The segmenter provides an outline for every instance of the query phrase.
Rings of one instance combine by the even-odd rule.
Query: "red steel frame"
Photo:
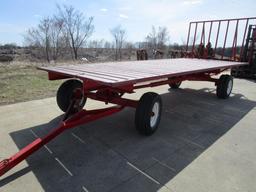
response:
[[[202,31],[200,35],[200,44],[204,45],[205,47],[205,35],[206,27],[205,27],[207,23],[210,23],[210,26],[208,34],[208,38],[207,42],[208,44],[211,40],[212,32],[212,28],[213,24],[217,23],[218,26],[216,36],[215,44],[213,50],[213,55],[215,55],[219,40],[220,34],[220,29],[222,25],[226,26],[225,32],[224,41],[221,47],[222,48],[221,59],[222,60],[224,60],[224,54],[226,48],[227,38],[229,35],[233,35],[232,51],[232,55],[229,59],[225,59],[226,60],[236,60],[237,50],[238,45],[237,38],[238,34],[239,26],[242,21],[245,22],[245,28],[240,30],[243,30],[243,37],[242,41],[240,45],[241,47],[239,55],[239,61],[241,61],[244,49],[245,44],[245,40],[248,29],[249,22],[253,22],[252,24],[256,25],[256,17],[249,17],[247,18],[228,19],[216,20],[197,21],[191,22],[189,24],[188,35],[187,37],[186,52],[190,52],[191,50],[192,55],[190,56],[194,57],[197,36],[198,34],[198,29],[199,25],[202,25]],[[234,34],[230,33],[229,32],[231,22],[235,23],[235,30]],[[191,46],[190,44],[191,28],[194,24],[194,35],[192,36],[193,42]],[[192,47],[190,51],[190,46]]]
[[[60,123],[59,126],[43,138],[39,138],[34,141],[22,149],[17,153],[11,157],[0,162],[0,176],[1,176],[47,143],[66,130],[110,115],[118,112],[127,107],[131,107],[136,108],[139,101],[127,99],[122,97],[125,93],[134,93],[134,90],[149,87],[153,87],[187,80],[192,81],[209,81],[217,84],[218,79],[212,78],[212,77],[233,66],[229,66],[229,67],[217,69],[210,69],[207,71],[199,71],[189,74],[180,74],[173,77],[161,77],[164,79],[154,79],[150,78],[138,84],[138,82],[129,82],[126,84],[118,84],[114,86],[109,85],[88,79],[80,79],[83,83],[83,89],[76,90],[73,94],[73,98],[68,111],[64,115],[63,119]],[[189,28],[187,42],[187,52],[189,48],[189,42],[191,30],[191,26],[195,23],[194,37],[192,47],[192,53],[194,52],[198,26],[199,24],[203,24],[200,41],[201,44],[205,44],[206,33],[205,26],[206,23],[210,22],[210,27],[207,41],[210,42],[212,31],[212,27],[215,22],[218,22],[217,36],[214,49],[215,54],[218,42],[220,27],[225,20],[227,23],[221,60],[222,58],[223,60],[230,21],[236,21],[236,28],[233,40],[233,57],[236,53],[237,41],[238,28],[240,20],[246,20],[246,23],[241,50],[241,54],[242,56],[247,29],[249,21],[256,18],[256,17],[251,18],[244,18],[224,20],[198,21],[189,23]],[[116,106],[103,109],[91,110],[89,111],[85,109],[75,111],[74,105],[81,100],[82,96],[107,103],[116,104]],[[49,80],[73,78],[67,74],[62,74],[54,72],[48,71],[48,76]],[[150,82],[144,82],[148,80]]]
[[[74,99],[71,103],[72,106],[80,99],[82,95],[89,98],[107,103],[117,104],[116,106],[103,109],[91,110],[90,111],[83,109],[71,115],[67,111],[63,118],[58,127],[51,132],[43,138],[39,138],[34,141],[22,149],[17,153],[9,158],[4,160],[0,162],[0,176],[1,176],[25,159],[39,149],[49,142],[57,136],[66,130],[73,128],[79,125],[87,123],[110,115],[116,113],[120,111],[125,107],[131,107],[136,108],[139,101],[122,98],[123,94],[128,93],[133,93],[134,90],[148,87],[153,87],[173,83],[187,80],[198,81],[209,81],[217,83],[217,79],[210,77],[214,75],[218,74],[227,69],[228,68],[222,69],[216,69],[211,71],[198,73],[189,75],[182,75],[177,77],[165,78],[164,79],[151,82],[146,82],[142,84],[137,84],[121,85],[117,87],[113,87],[99,84],[94,81],[86,79],[81,79],[84,85],[83,90],[78,91],[79,94],[75,93]],[[64,79],[70,77],[60,76],[52,72],[49,72],[49,79]]]

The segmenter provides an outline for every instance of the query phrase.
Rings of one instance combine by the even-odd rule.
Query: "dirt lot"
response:
[[[1,65],[0,68],[0,105],[4,105],[17,102],[26,101],[54,96],[58,87],[61,82],[59,81],[47,81],[47,73],[42,71],[37,70],[35,65]]]

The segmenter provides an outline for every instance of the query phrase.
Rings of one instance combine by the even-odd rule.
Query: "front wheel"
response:
[[[221,75],[221,76],[218,81],[217,84],[217,91],[216,93],[218,98],[225,99],[229,97],[232,91],[233,85],[233,77],[229,75]]]
[[[137,109],[136,108],[135,121],[136,128],[140,134],[145,135],[152,135],[157,129],[160,122],[161,116],[162,106],[162,102],[161,98],[158,94],[151,92],[147,92],[149,93],[146,93],[140,98]]]
[[[57,104],[62,111],[65,112],[67,111],[70,105],[73,98],[74,91],[77,89],[83,89],[83,83],[80,81],[76,79],[72,79],[65,81],[59,88],[56,96]],[[83,96],[79,101],[76,107],[78,111],[82,109],[84,107],[86,100],[85,96],[84,98]]]

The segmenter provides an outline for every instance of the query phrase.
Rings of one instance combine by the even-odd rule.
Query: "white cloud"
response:
[[[123,11],[129,11],[133,9],[129,6],[124,6],[126,7],[119,7],[118,10]]]
[[[127,15],[123,14],[119,14],[119,17],[124,19],[128,19],[129,17]]]
[[[101,8],[100,11],[105,12],[107,12],[109,10],[105,8]]]
[[[40,18],[38,19],[42,18],[42,15],[36,14],[32,16],[36,17],[34,18]]]
[[[187,11],[191,11],[191,6],[184,6],[183,1],[175,0],[170,1],[170,0],[153,1],[143,0],[137,1],[123,0],[118,2],[117,8],[118,6],[120,13],[118,22],[124,22],[124,20],[121,15],[128,15],[130,19],[126,19],[124,26],[128,29],[129,37],[132,40],[138,40],[138,39],[142,40],[151,30],[152,25],[157,26],[155,27],[161,26],[165,26],[169,29],[171,38],[169,39],[173,42],[177,42],[181,41],[181,37],[185,39],[187,32],[187,28],[190,18],[186,17]],[[129,6],[130,10],[125,10],[121,11],[120,8],[124,8]],[[179,28],[175,27],[179,24]],[[141,29],[139,33],[137,29]]]
[[[128,0],[124,0],[119,3],[118,7],[123,9],[126,8],[130,8],[121,12],[123,14],[131,15],[131,19],[133,19],[137,21],[143,20],[144,21],[152,21],[152,24],[157,23],[164,21],[166,21],[170,22],[171,19],[177,17],[177,14],[182,15],[180,14],[186,13],[186,11],[183,4],[183,1],[173,0],[175,1],[166,0],[156,1],[152,1],[148,2],[148,0],[132,1]]]
[[[187,0],[183,1],[183,4],[186,5],[192,5],[201,4],[202,2],[202,0]]]

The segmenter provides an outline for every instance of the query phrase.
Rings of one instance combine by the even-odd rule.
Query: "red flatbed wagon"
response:
[[[69,79],[61,85],[57,92],[57,103],[60,109],[65,113],[58,127],[43,138],[39,138],[34,141],[22,149],[13,156],[0,162],[0,176],[2,175],[47,143],[66,130],[88,122],[96,120],[120,111],[125,107],[131,107],[136,108],[135,117],[135,125],[137,130],[144,135],[151,135],[157,130],[161,116],[162,103],[161,98],[157,93],[149,92],[144,94],[139,101],[123,98],[123,94],[129,94],[134,93],[136,89],[151,87],[169,84],[171,88],[179,88],[182,81],[207,81],[214,82],[217,87],[217,96],[224,99],[229,97],[233,86],[233,78],[229,75],[223,75],[218,79],[212,77],[230,68],[248,64],[244,62],[237,62],[216,60],[196,59],[191,59],[185,58],[183,59],[166,59],[158,60],[136,61],[114,62],[77,65],[49,67],[42,67],[38,69],[48,71],[48,76],[50,80],[65,79]],[[83,109],[87,98],[109,103],[116,104],[116,106],[103,109],[91,110]]]

